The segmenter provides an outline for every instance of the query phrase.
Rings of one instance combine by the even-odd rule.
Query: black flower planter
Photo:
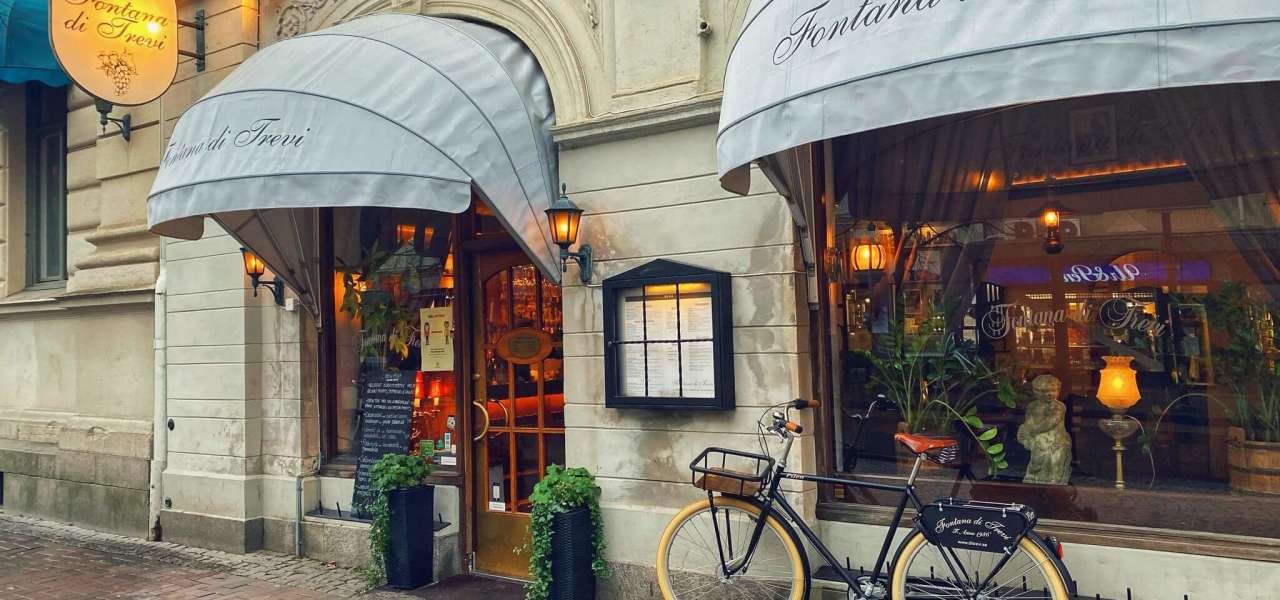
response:
[[[593,600],[595,596],[595,578],[592,567],[594,556],[592,516],[588,507],[579,507],[566,512],[554,514],[551,530],[551,574],[552,578],[549,595],[550,600]]]
[[[388,520],[388,538],[385,556],[385,567],[388,586],[400,589],[415,589],[433,581],[433,540],[434,486],[420,486],[387,492],[389,513]]]

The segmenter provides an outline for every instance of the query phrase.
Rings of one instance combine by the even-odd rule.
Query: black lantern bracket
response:
[[[582,244],[577,251],[570,251],[566,248],[561,248],[560,256],[562,273],[566,270],[567,264],[571,259],[579,265],[580,277],[581,282],[585,284],[589,284],[591,280],[593,269],[593,250],[590,245]]]
[[[114,106],[111,102],[104,100],[95,98],[95,106],[100,116],[99,121],[103,134],[106,134],[108,124],[115,124],[118,129],[121,136],[126,142],[130,141],[132,129],[132,120],[130,114],[125,114],[119,118],[109,117]]]
[[[253,296],[257,297],[259,287],[265,287],[271,290],[274,301],[277,306],[284,306],[284,282],[278,278],[268,281],[261,280],[261,276],[256,274],[250,274],[251,284],[253,291]]]
[[[195,30],[195,51],[178,50],[179,55],[195,59],[195,67],[197,72],[204,72],[206,65],[206,45],[205,41],[206,19],[206,14],[204,9],[195,10],[194,21],[187,21],[179,18],[177,22],[180,26],[190,28]]]

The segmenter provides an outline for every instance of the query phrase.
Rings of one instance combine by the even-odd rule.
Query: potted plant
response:
[[[393,290],[410,282],[409,291],[416,291],[418,271],[414,269],[405,269],[393,264],[402,256],[382,250],[376,241],[365,253],[360,264],[342,268],[344,290],[340,310],[360,322],[362,340],[359,349],[360,359],[385,359],[389,352],[403,359],[408,356],[415,331],[414,324],[415,311],[397,302]]]
[[[1232,488],[1241,491],[1280,494],[1280,368],[1262,340],[1274,338],[1275,315],[1266,306],[1249,298],[1245,284],[1227,281],[1217,293],[1204,299],[1211,325],[1215,326],[1212,363],[1216,381],[1225,386],[1231,396],[1233,426],[1227,433],[1229,475]]]
[[[1233,423],[1226,435],[1228,471],[1231,487],[1238,491],[1280,494],[1280,368],[1270,341],[1275,339],[1276,314],[1264,305],[1249,298],[1245,284],[1226,281],[1218,292],[1202,298],[1212,329],[1212,366],[1215,382],[1227,392],[1228,398],[1222,399],[1219,394],[1194,392],[1183,394],[1164,406],[1157,406],[1155,423],[1150,436],[1143,439],[1143,448],[1150,456],[1152,441],[1157,438],[1162,420],[1181,401],[1200,399],[1217,404]]]
[[[433,442],[422,440],[415,451],[407,455],[385,454],[370,469],[371,484],[376,493],[372,506],[367,508],[371,516],[370,540],[371,562],[364,572],[371,587],[380,586],[384,581],[393,588],[413,589],[431,582],[433,578],[433,532],[434,486],[424,483],[432,469],[431,460],[434,448]]]
[[[993,370],[980,360],[974,360],[968,347],[957,342],[955,335],[946,330],[944,312],[935,306],[925,316],[917,332],[907,333],[902,319],[894,319],[888,333],[878,336],[875,350],[860,352],[872,366],[867,391],[893,404],[901,416],[898,426],[899,432],[940,437],[957,438],[957,442],[966,447],[969,441],[976,442],[988,458],[988,472],[993,475],[1008,466],[1003,443],[997,440],[998,428],[985,424],[978,415],[977,404],[982,397],[994,395],[1007,407],[1014,408],[1018,394],[1010,380],[1001,372]],[[914,463],[914,456],[899,446],[899,463],[906,466]],[[962,446],[962,461],[968,454]]]
[[[595,598],[595,577],[605,577],[608,572],[604,557],[605,542],[599,504],[601,491],[591,474],[584,468],[567,468],[551,464],[546,475],[534,488],[530,498],[532,504],[529,549],[529,569],[531,580],[526,587],[526,600],[589,600]]]

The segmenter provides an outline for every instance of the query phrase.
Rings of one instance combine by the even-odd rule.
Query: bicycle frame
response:
[[[878,582],[887,565],[888,554],[908,503],[917,511],[923,510],[924,505],[916,493],[914,483],[925,460],[924,456],[917,456],[917,460],[905,485],[895,485],[872,482],[812,475],[787,471],[785,464],[794,438],[788,436],[780,459],[776,464],[766,490],[759,494],[763,517],[756,524],[745,555],[730,569],[724,558],[724,550],[712,492],[707,492],[711,503],[712,518],[724,576],[731,577],[748,567],[762,535],[768,516],[772,513],[776,514],[775,505],[780,508],[787,521],[798,529],[828,565],[832,566],[857,597],[865,600],[867,597],[859,582],[846,570],[778,490],[783,479],[847,486],[857,488],[893,492],[901,495],[871,575],[873,582]],[[959,561],[948,548],[951,557],[942,555],[953,576],[960,577],[955,565]]]

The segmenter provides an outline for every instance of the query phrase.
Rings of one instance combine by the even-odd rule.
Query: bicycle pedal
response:
[[[857,579],[863,594],[860,598],[852,587],[847,590],[847,596],[848,600],[882,600],[889,597],[886,587],[880,582],[873,582],[869,576],[864,576]]]

